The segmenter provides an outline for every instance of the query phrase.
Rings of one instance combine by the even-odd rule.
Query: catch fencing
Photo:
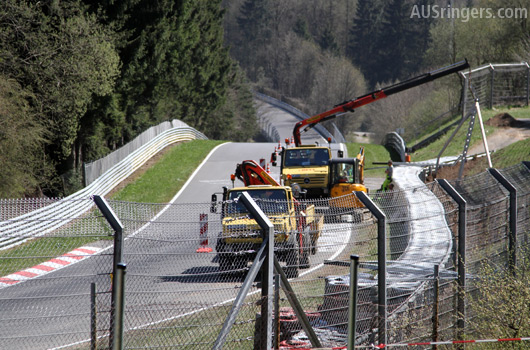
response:
[[[473,106],[477,97],[482,106],[490,109],[497,105],[523,105],[528,106],[530,99],[530,67],[526,61],[521,63],[499,64],[490,64],[482,66],[467,72],[461,72],[461,75],[464,80],[462,95],[462,110],[464,116]]]
[[[431,119],[414,130],[407,130],[407,141],[411,138],[417,138],[419,130],[423,132],[426,130],[436,130],[446,123],[453,121],[452,125],[444,128],[420,142],[409,147],[410,151],[415,151],[429,144],[439,138],[444,134],[452,127],[459,123],[459,120],[454,121],[454,115],[460,109],[462,118],[466,116],[472,111],[475,106],[475,101],[477,98],[482,108],[487,108],[491,109],[495,106],[528,106],[530,101],[530,65],[526,62],[518,63],[494,64],[484,65],[469,71],[462,71],[459,73],[462,79],[461,97],[460,102],[448,111],[446,111]]]
[[[123,227],[123,242],[115,228],[109,225],[91,197],[77,199],[92,208],[83,215],[72,218],[57,217],[69,223],[14,249],[0,252],[0,344],[6,348],[29,349],[106,349],[117,326],[123,331],[123,349],[213,349],[239,293],[244,287],[249,289],[221,347],[228,349],[254,349],[264,331],[260,326],[263,287],[273,289],[277,303],[273,325],[276,347],[296,343],[311,346],[291,303],[292,296],[297,298],[322,347],[346,346],[350,279],[350,254],[360,255],[359,296],[356,321],[357,345],[455,339],[463,334],[474,336],[468,318],[473,314],[472,303],[460,298],[459,287],[472,294],[477,292],[474,282],[483,262],[493,262],[498,266],[511,267],[510,243],[520,250],[526,248],[530,231],[530,171],[526,163],[498,171],[516,188],[516,235],[510,235],[512,226],[511,195],[491,172],[447,183],[466,201],[465,216],[461,216],[459,204],[440,182],[389,192],[369,194],[371,202],[383,215],[349,208],[354,199],[348,195],[335,200],[301,200],[297,209],[290,202],[263,200],[257,203],[272,221],[276,233],[285,233],[280,218],[293,209],[292,218],[303,223],[312,204],[317,208],[315,217],[323,218],[323,226],[310,225],[303,230],[305,239],[291,239],[276,247],[276,254],[292,288],[288,290],[277,285],[264,286],[259,277],[250,283],[244,279],[252,266],[257,247],[236,239],[259,239],[260,232],[237,202],[151,204],[108,201],[108,205]],[[123,324],[115,325],[116,306],[114,302],[116,263],[123,263],[125,268]],[[27,207],[25,200],[11,201],[7,203],[14,213],[17,206]],[[236,243],[228,249],[219,242],[220,234]],[[459,258],[466,261],[462,272]]]

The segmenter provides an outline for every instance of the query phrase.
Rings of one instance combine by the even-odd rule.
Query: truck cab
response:
[[[363,164],[363,160],[358,158],[345,158],[341,159],[331,159],[329,165],[330,170],[329,191],[331,199],[329,203],[330,207],[347,209],[358,208],[362,208],[365,206],[354,196],[346,196],[353,192],[360,191],[368,193],[368,190],[364,184]]]
[[[330,148],[328,147],[309,145],[299,145],[301,146],[290,148],[283,148],[281,156],[281,178],[285,186],[290,186],[296,182],[303,190],[307,191],[307,196],[310,198],[325,196],[329,195],[328,182],[329,175],[328,166],[329,162],[332,156]]]

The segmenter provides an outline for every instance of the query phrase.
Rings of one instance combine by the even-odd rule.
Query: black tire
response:
[[[232,270],[233,264],[234,259],[226,254],[219,254],[219,270],[222,272],[227,272],[231,270]]]
[[[302,253],[300,257],[300,268],[302,269],[306,269],[310,267],[310,255],[312,250],[311,237],[310,239],[309,229],[306,229],[306,230],[303,235]]]
[[[293,243],[289,245],[289,250],[286,255],[286,267],[284,267],[284,271],[288,279],[289,278],[295,278],[299,276],[299,270],[300,256],[299,251],[298,240],[291,235],[294,238],[290,241]]]
[[[318,250],[317,245],[317,241],[312,242],[314,241],[312,241],[311,250],[311,254],[314,255],[316,254]]]

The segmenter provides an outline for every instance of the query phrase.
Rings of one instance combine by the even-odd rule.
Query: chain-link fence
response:
[[[420,131],[431,130],[435,130],[448,123],[453,120],[451,124],[438,131],[414,145],[408,145],[409,151],[415,151],[429,144],[438,139],[449,131],[453,127],[459,123],[459,121],[454,121],[454,116],[460,109],[462,118],[465,118],[475,107],[475,100],[478,99],[481,108],[487,108],[491,109],[495,106],[528,106],[530,99],[530,67],[526,61],[519,63],[495,64],[488,64],[469,71],[463,71],[459,73],[462,79],[461,99],[459,103],[454,105],[450,110],[439,114],[438,116],[430,119],[429,121],[414,129]],[[418,132],[407,130],[406,141],[418,137]]]
[[[462,76],[464,80],[462,95],[462,110],[464,116],[473,106],[476,97],[484,108],[491,108],[497,105],[523,105],[528,106],[530,99],[530,67],[526,61],[521,63],[501,64],[491,64],[479,67],[468,72],[462,72]]]
[[[73,219],[56,216],[67,224],[52,232],[0,253],[0,341],[2,348],[33,349],[69,348],[73,349],[108,348],[113,331],[116,306],[113,296],[116,253],[126,265],[124,289],[123,349],[210,349],[218,346],[218,337],[226,328],[227,318],[236,302],[243,301],[221,348],[254,349],[264,331],[260,326],[263,284],[260,276],[250,282],[245,280],[260,249],[262,231],[240,202],[230,200],[210,203],[150,204],[109,201],[109,205],[123,226],[123,244],[116,240],[117,235],[96,207],[83,216]],[[370,194],[371,203],[385,216],[356,208],[357,199],[349,195],[332,200],[302,200],[295,202],[265,191],[253,197],[274,226],[276,256],[289,281],[291,290],[274,284],[275,306],[273,321],[274,344],[288,347],[295,343],[311,346],[291,299],[297,299],[322,346],[339,347],[347,344],[350,273],[349,261],[352,253],[360,256],[356,326],[357,344],[453,339],[467,331],[465,320],[458,308],[463,302],[465,314],[472,314],[470,306],[459,298],[459,287],[472,294],[481,262],[490,261],[509,266],[511,207],[510,194],[490,172],[449,183],[466,200],[465,231],[465,284],[461,285],[461,214],[459,204],[438,182],[398,191]],[[526,164],[519,165],[499,171],[517,190],[517,229],[515,247],[526,247],[530,230],[530,170]],[[10,208],[10,220],[32,220],[14,215],[27,209],[27,201],[0,201],[1,209]],[[242,299],[239,293],[247,286],[248,290]]]

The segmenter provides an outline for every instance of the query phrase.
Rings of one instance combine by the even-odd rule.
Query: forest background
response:
[[[120,147],[151,126],[167,120],[180,119],[213,139],[252,141],[259,135],[251,91],[260,91],[288,102],[311,115],[376,89],[466,58],[473,67],[487,63],[529,61],[530,52],[529,12],[530,0],[493,1],[489,0],[225,0],[102,0],[45,1],[4,0],[0,10],[0,197],[45,196],[66,196],[82,187],[83,163],[97,159]],[[377,137],[397,128],[411,130],[447,111],[457,111],[460,100],[460,80],[454,76],[394,96],[356,111],[354,116],[338,117],[334,122],[347,138],[355,131],[373,132]],[[506,13],[512,17],[464,16],[470,8],[489,9],[488,14]],[[459,9],[461,16],[447,16],[449,8]]]

